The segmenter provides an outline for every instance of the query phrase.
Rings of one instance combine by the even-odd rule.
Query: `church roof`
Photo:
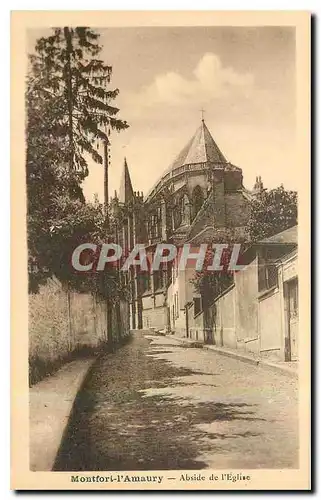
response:
[[[124,160],[124,166],[120,185],[119,194],[119,202],[122,203],[126,203],[133,199],[133,190],[130,176],[129,172],[126,157]]]
[[[203,119],[201,124],[192,138],[179,154],[168,170],[169,171],[185,165],[203,163],[209,162],[214,163],[226,163],[227,161],[215,142]]]
[[[189,165],[200,165],[207,164],[208,168],[211,165],[224,164],[224,168],[232,168],[215,142],[203,119],[201,124],[194,135],[187,144],[181,151],[169,168],[164,172],[162,176],[150,190],[147,195],[147,199],[155,194],[168,179],[180,172],[180,168]],[[235,170],[237,167],[233,167]]]

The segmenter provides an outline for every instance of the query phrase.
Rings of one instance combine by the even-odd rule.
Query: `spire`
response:
[[[133,190],[130,176],[126,158],[124,158],[124,166],[120,185],[119,194],[119,202],[122,203],[127,203],[132,200],[133,196]]]

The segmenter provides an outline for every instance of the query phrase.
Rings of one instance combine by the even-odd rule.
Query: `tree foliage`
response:
[[[213,261],[215,251],[210,244],[207,250],[203,268],[202,271],[196,271],[194,278],[191,280],[194,285],[195,290],[201,295],[204,309],[211,305],[217,296],[221,294],[225,290],[233,284],[233,272],[228,269],[232,249],[230,247],[225,249],[222,253],[221,263],[223,268],[222,270],[210,271],[206,268],[211,265]]]
[[[234,279],[233,274],[233,270],[229,269],[232,254],[234,245],[236,243],[240,245],[240,254],[243,246],[246,242],[246,237],[244,236],[237,235],[234,230],[226,230],[223,234],[210,238],[207,242],[207,249],[202,270],[196,272],[194,277],[191,281],[194,286],[195,291],[201,295],[203,307],[205,309],[212,304],[216,297],[233,284]],[[215,253],[217,251],[215,247],[218,244],[223,244],[227,247],[223,249],[220,261],[222,268],[221,270],[208,270],[208,267],[212,265]],[[239,257],[237,264],[242,264]]]
[[[113,69],[98,58],[102,48],[98,43],[99,35],[89,28],[84,27],[70,28],[54,28],[52,36],[40,38],[36,44],[36,53],[30,56],[30,69],[28,77],[28,104],[35,104],[32,108],[33,118],[41,126],[45,137],[51,141],[58,142],[65,160],[69,162],[70,167],[78,172],[79,178],[84,178],[88,173],[88,166],[85,154],[89,154],[95,162],[102,163],[103,159],[97,148],[97,141],[107,141],[111,129],[121,130],[127,127],[127,123],[116,117],[119,109],[111,105],[111,101],[116,98],[119,92],[118,88],[110,91],[109,86]],[[48,112],[43,115],[43,108]]]
[[[56,199],[56,216],[49,221],[50,227],[50,239],[48,248],[42,248],[42,253],[40,257],[45,255],[47,249],[46,263],[50,266],[51,271],[63,282],[68,282],[72,287],[82,291],[93,291],[103,296],[107,296],[116,299],[120,293],[125,293],[119,281],[119,276],[116,268],[111,265],[105,267],[105,272],[96,270],[102,244],[113,241],[113,234],[108,234],[106,230],[104,207],[96,199],[94,203],[83,203],[79,200],[73,200],[65,196],[61,196]],[[94,243],[97,247],[96,252],[87,254],[83,251],[82,258],[88,258],[88,263],[93,263],[92,271],[80,272],[72,267],[72,253],[81,243]]]
[[[294,191],[288,191],[282,186],[269,190],[264,190],[257,195],[251,202],[249,220],[247,225],[247,229],[251,241],[257,241],[264,238],[269,237],[297,224],[297,193]]]

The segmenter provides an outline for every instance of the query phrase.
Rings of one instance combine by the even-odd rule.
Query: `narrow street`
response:
[[[104,355],[96,363],[87,378],[84,388],[78,396],[68,430],[56,461],[54,471],[90,471],[224,468],[228,469],[281,468],[298,467],[297,381],[281,373],[255,366],[203,349],[184,347],[170,337],[153,337],[136,332],[132,340],[113,354]]]

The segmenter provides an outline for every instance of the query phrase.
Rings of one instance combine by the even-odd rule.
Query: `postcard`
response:
[[[112,11],[13,11],[11,23],[12,337],[12,437],[12,490],[310,490],[310,480],[310,155],[311,14],[307,12],[277,11],[122,12]]]

